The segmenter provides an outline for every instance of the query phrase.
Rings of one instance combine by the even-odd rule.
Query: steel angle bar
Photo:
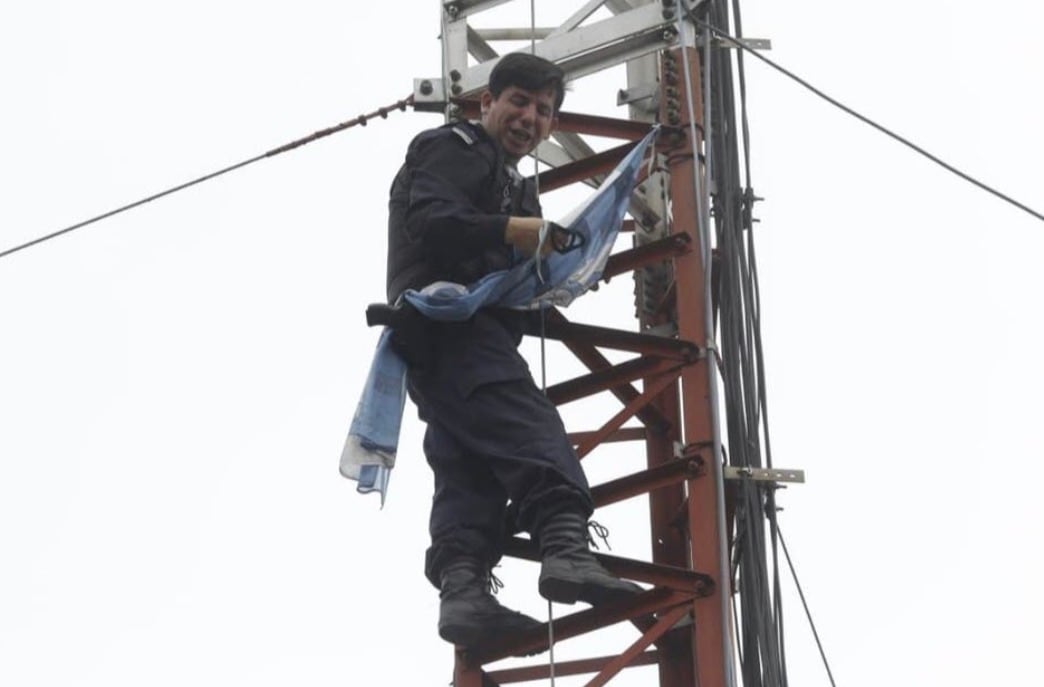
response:
[[[595,558],[612,573],[620,577],[652,585],[659,588],[666,588],[695,597],[703,597],[713,592],[715,584],[712,578],[704,573],[675,566],[652,563],[618,556],[594,552]],[[541,560],[537,546],[533,541],[513,536],[504,542],[504,553],[515,558],[537,562]]]
[[[558,119],[558,130],[598,136],[623,139],[637,141],[643,138],[651,129],[652,123],[571,112],[560,112]]]
[[[644,592],[632,598],[579,612],[554,620],[552,624],[556,642],[567,639],[640,616],[651,615],[691,600],[694,595],[661,587]],[[505,658],[548,649],[548,634],[546,624],[534,629],[503,637],[492,637],[490,641],[460,652],[466,665],[476,667]]]
[[[477,34],[483,39],[489,41],[529,41],[533,39],[540,40],[545,39],[555,31],[555,27],[537,27],[533,29],[527,26],[522,28],[485,28],[477,30]]]
[[[644,56],[672,46],[675,40],[671,31],[665,31],[663,26],[658,26],[597,50],[582,53],[572,57],[564,57],[557,61],[570,79],[578,79]]]
[[[606,554],[594,553],[595,556],[603,566],[618,576],[629,579],[671,589],[701,597],[711,594],[716,587],[713,578],[704,573],[683,568],[653,563]]]
[[[664,372],[667,366],[661,359],[653,357],[639,357],[620,364],[550,386],[546,390],[547,397],[556,405],[561,405],[590,396],[623,384]]]
[[[645,0],[606,0],[606,6],[615,14],[619,14],[635,8],[637,5]]]
[[[420,99],[415,92],[415,100],[418,104],[418,109],[433,110],[442,110],[449,98],[463,94],[464,90],[460,82],[462,77],[469,69],[469,56],[468,23],[462,20],[454,21],[444,17],[442,23],[442,90],[425,95],[422,91]]]
[[[612,364],[607,358],[592,345],[569,341],[564,341],[565,346],[589,369],[593,371],[610,368]],[[666,416],[655,407],[647,405],[637,412],[635,416],[651,430],[662,433],[668,431],[673,424]],[[609,390],[622,403],[627,404],[640,396],[639,392],[631,384],[623,384]],[[591,436],[600,433],[594,432]]]
[[[591,680],[584,687],[600,687],[625,668],[631,665],[635,658],[639,656],[655,641],[668,631],[689,612],[689,606],[686,602],[673,609],[661,613],[657,622],[626,650],[607,665]]]
[[[467,17],[506,3],[512,0],[443,0],[443,8],[447,15],[453,19]]]
[[[689,361],[701,357],[700,347],[692,342],[656,335],[570,322],[558,309],[548,311],[542,330],[538,321],[526,322],[524,333],[531,336],[542,336],[547,339],[583,343],[599,347],[632,352],[647,355]]]
[[[536,153],[540,161],[552,167],[560,167],[578,160],[594,156],[595,152],[577,132],[563,130],[560,125],[552,136],[559,145],[546,141],[539,146]],[[603,135],[631,140],[639,140],[648,130],[648,126],[633,121],[590,117],[583,125],[582,133],[593,135]],[[633,193],[629,202],[629,211],[632,216],[641,218],[646,224],[654,225],[660,222],[660,214],[654,211],[640,194]],[[606,173],[598,173],[580,181],[591,187],[598,187],[606,177]],[[575,117],[569,113],[561,113],[560,117],[579,120],[584,116]],[[575,122],[569,122],[566,126],[572,126]]]
[[[569,162],[589,157],[597,153],[578,133],[556,130],[552,134],[552,138],[557,142],[560,149],[567,158]],[[552,166],[560,166],[564,163],[552,164]],[[538,156],[542,151],[538,148],[537,152]],[[541,162],[545,162],[541,156]],[[601,179],[592,179],[599,181]]]
[[[565,111],[558,114],[558,125],[555,132],[574,133],[621,139],[631,141],[640,141],[652,128],[652,123]],[[474,119],[480,117],[480,104],[476,96],[450,98],[451,102],[459,107],[462,116]],[[588,145],[584,157],[594,153]]]
[[[667,29],[673,30],[673,22],[663,20],[661,3],[650,3],[617,15],[546,39],[535,46],[535,54],[561,65],[570,81],[631,59],[672,45],[674,40],[665,38],[665,34],[672,35]],[[461,72],[459,83],[464,94],[476,92],[486,85],[494,63],[489,61],[463,69],[455,65]],[[463,8],[456,16],[471,13],[470,8]],[[452,21],[447,24],[459,23]]]
[[[691,237],[687,233],[679,232],[665,238],[645,244],[636,248],[614,254],[610,256],[603,271],[603,278],[607,279],[625,272],[629,272],[652,263],[658,262],[690,252]]]
[[[610,435],[618,429],[641,409],[647,406],[663,391],[673,383],[677,382],[680,372],[684,365],[677,365],[662,374],[656,379],[647,379],[645,383],[645,390],[640,396],[627,403],[624,408],[615,415],[587,441],[578,446],[575,451],[581,460],[597,447],[605,437]]]
[[[555,130],[552,134],[554,141],[548,140],[544,141],[537,147],[535,154],[541,162],[551,167],[562,167],[575,161],[595,155],[596,151],[588,145],[578,133]],[[586,179],[583,183],[596,189],[607,175],[599,174]]]
[[[633,441],[643,441],[647,438],[648,433],[645,427],[624,427],[614,432],[602,440],[602,443],[622,442]],[[594,436],[595,432],[592,431],[588,432],[583,431],[579,432],[571,432],[567,434],[569,440],[573,446],[577,445]]]
[[[467,40],[468,52],[479,61],[488,61],[496,58],[500,55],[487,43],[485,36],[480,34],[468,25],[466,34]]]
[[[619,90],[617,96],[617,105],[620,106],[654,98],[658,96],[660,89],[659,84],[654,83],[651,83]]]
[[[578,135],[572,134],[555,133],[555,141],[547,140],[541,142],[536,150],[536,154],[542,164],[552,168],[563,167],[573,163],[578,159],[595,154],[592,152],[580,155],[574,154],[575,147],[571,145],[561,145],[565,142],[562,137],[566,136],[580,139]],[[582,181],[593,188],[597,188],[597,175]],[[544,192],[548,189],[540,189]]]
[[[602,6],[605,4],[605,0],[589,0],[585,5],[575,12],[560,25],[551,35],[559,35],[573,30],[582,23]]]
[[[508,684],[512,683],[542,680],[550,678],[551,668],[546,664],[535,665],[488,672],[489,677],[495,684]],[[554,673],[556,677],[563,677],[598,672],[611,661],[618,659],[617,655],[607,656],[569,661],[556,661],[554,665]],[[661,653],[655,650],[641,652],[630,661],[629,666],[651,665],[659,662],[661,658]]]
[[[680,482],[700,477],[705,474],[703,458],[697,456],[687,459],[677,460],[597,485],[591,489],[591,495],[596,507],[602,507],[667,486],[671,486]]]
[[[612,171],[616,166],[635,146],[631,143],[626,143],[586,158],[540,173],[538,183],[540,190],[544,192],[565,186],[569,184],[588,179],[598,174],[606,174]]]

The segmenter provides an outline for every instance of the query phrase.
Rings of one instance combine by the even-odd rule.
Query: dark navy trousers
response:
[[[432,323],[425,334],[430,354],[422,367],[410,366],[409,392],[427,426],[423,447],[435,481],[430,520],[431,545],[426,555],[425,574],[437,588],[444,564],[463,554],[486,561],[491,567],[499,560],[508,528],[533,533],[546,517],[568,509],[589,516],[593,509],[588,483],[556,408],[534,382],[516,347],[521,339],[520,313],[484,310],[465,323]],[[509,501],[515,522],[506,521]]]

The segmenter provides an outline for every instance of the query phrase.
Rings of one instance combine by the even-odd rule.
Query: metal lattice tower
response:
[[[656,166],[635,191],[625,229],[633,232],[633,247],[610,257],[605,278],[634,272],[636,328],[627,331],[571,322],[558,310],[547,313],[543,336],[563,343],[590,372],[547,388],[554,403],[580,402],[604,391],[617,397],[622,407],[608,417],[584,415],[598,423],[570,434],[582,460],[607,442],[627,442],[646,454],[645,468],[592,487],[597,507],[632,498],[646,498],[649,511],[650,561],[600,555],[603,564],[617,574],[652,586],[646,593],[619,605],[580,611],[553,621],[556,642],[621,622],[633,623],[637,636],[630,645],[612,647],[601,657],[556,663],[555,676],[594,673],[588,685],[603,685],[627,667],[656,664],[661,687],[735,686],[729,541],[735,511],[719,434],[711,228],[713,137],[705,139],[708,100],[719,98],[716,81],[708,78],[707,51],[726,51],[688,19],[710,2],[677,0],[556,0],[556,8],[575,4],[575,11],[558,27],[477,28],[481,14],[511,0],[441,0],[443,74],[414,80],[414,107],[452,118],[478,116],[477,99],[500,53],[523,47],[562,66],[570,81],[619,65],[626,65],[626,80],[614,95],[618,104],[629,106],[626,120],[563,111],[556,134],[536,151],[545,169],[538,181],[542,192],[573,183],[598,181],[655,122],[665,127],[657,143]],[[487,644],[455,653],[455,687],[480,687],[547,678],[551,672],[546,661],[522,668],[484,670],[492,661],[548,647],[547,630],[530,635],[492,638]],[[516,537],[506,546],[507,555],[538,561],[533,543]],[[623,144],[596,153],[584,136],[616,138]],[[614,365],[599,348],[628,352],[632,358]]]

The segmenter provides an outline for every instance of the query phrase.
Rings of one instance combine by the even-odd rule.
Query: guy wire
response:
[[[251,158],[170,188],[73,225],[0,252],[0,258],[71,232],[174,193],[244,167],[267,158],[276,156],[348,128],[358,125],[366,126],[368,120],[377,116],[386,119],[390,111],[397,109],[403,111],[414,102],[412,94],[388,107],[382,107],[368,114],[364,114],[336,125],[315,132],[307,136],[288,143]]]

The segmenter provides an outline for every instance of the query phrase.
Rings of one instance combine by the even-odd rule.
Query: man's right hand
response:
[[[510,216],[505,231],[505,243],[511,244],[526,257],[533,257],[539,244],[541,229],[544,223],[544,219],[537,217],[522,217]],[[541,251],[541,256],[546,257],[556,248],[564,248],[564,242],[568,241],[568,237],[564,236],[564,232],[553,232],[546,241]]]
[[[540,233],[544,220],[538,217],[522,217],[510,216],[508,220],[504,235],[505,243],[512,244],[524,257],[532,257],[535,253],[539,244]],[[542,252],[543,257],[547,255],[552,247],[550,242],[545,242]]]

